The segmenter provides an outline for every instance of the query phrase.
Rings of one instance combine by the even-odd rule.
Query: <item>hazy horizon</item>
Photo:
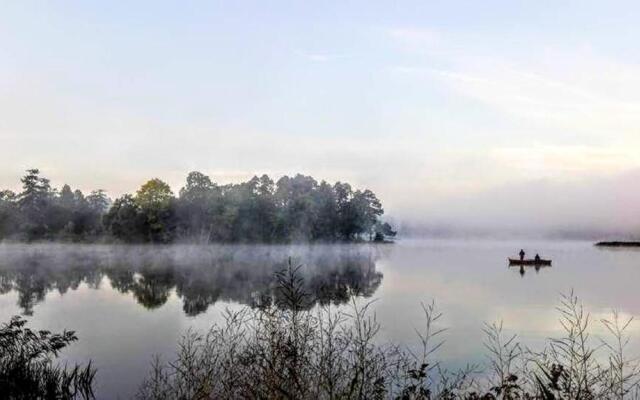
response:
[[[634,18],[640,7],[636,2],[537,2],[523,5],[505,1],[453,2],[406,1],[393,6],[379,2],[266,3],[251,2],[95,4],[16,2],[3,5],[0,22],[0,189],[19,190],[19,180],[26,168],[39,168],[56,188],[66,183],[85,192],[101,187],[112,197],[133,192],[149,178],[160,177],[177,193],[189,171],[201,171],[220,183],[238,182],[265,173],[273,177],[301,173],[331,182],[342,181],[373,190],[383,202],[387,217],[401,224],[436,230],[594,234],[601,232],[631,235],[640,231],[640,191],[634,186],[640,177],[640,51],[634,43],[640,29]]]

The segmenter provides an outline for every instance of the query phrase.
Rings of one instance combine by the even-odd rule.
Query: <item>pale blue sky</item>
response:
[[[640,3],[607,1],[392,1],[120,2],[54,2],[4,1],[0,6],[0,187],[15,188],[23,169],[37,165],[58,185],[65,182],[85,190],[101,186],[114,195],[135,190],[145,179],[155,176],[167,179],[177,192],[188,170],[200,170],[225,183],[265,172],[276,176],[301,172],[332,181],[343,179],[375,190],[393,215],[439,215],[442,204],[464,203],[470,199],[511,185],[542,181],[560,187],[588,187],[590,180],[615,180],[640,168]]]

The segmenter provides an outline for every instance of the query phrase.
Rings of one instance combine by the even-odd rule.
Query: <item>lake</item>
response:
[[[522,342],[533,347],[561,333],[556,308],[561,294],[574,290],[595,318],[594,334],[604,333],[597,323],[615,308],[625,316],[639,315],[640,251],[631,249],[600,249],[590,242],[570,241],[403,240],[395,244],[263,246],[194,246],[188,245],[142,246],[38,244],[34,245],[0,244],[0,321],[5,322],[13,315],[25,315],[33,328],[55,330],[75,330],[80,340],[64,351],[63,360],[83,363],[91,358],[98,370],[97,398],[131,398],[146,373],[153,355],[171,358],[181,334],[190,328],[202,331],[219,320],[224,309],[259,305],[277,298],[273,276],[291,261],[294,266],[299,265],[306,292],[315,300],[310,307],[330,304],[338,308],[345,307],[350,295],[355,294],[362,301],[375,301],[373,308],[382,327],[379,339],[414,346],[418,342],[414,329],[422,323],[420,302],[434,302],[444,315],[440,323],[447,329],[446,342],[439,355],[444,364],[454,368],[472,362],[485,361],[482,332],[483,323],[503,320],[507,333],[517,333]],[[521,249],[553,260],[553,266],[544,268],[508,268],[506,259]],[[638,354],[640,340],[632,340],[632,350]],[[634,339],[640,339],[637,327],[632,325]]]

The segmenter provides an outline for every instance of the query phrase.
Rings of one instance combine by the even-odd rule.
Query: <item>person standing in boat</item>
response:
[[[520,259],[522,261],[524,260],[525,254],[524,250],[522,248],[519,253]]]

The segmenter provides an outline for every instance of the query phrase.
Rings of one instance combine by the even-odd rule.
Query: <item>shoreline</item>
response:
[[[595,246],[600,247],[640,247],[640,241],[603,241],[595,244]]]

